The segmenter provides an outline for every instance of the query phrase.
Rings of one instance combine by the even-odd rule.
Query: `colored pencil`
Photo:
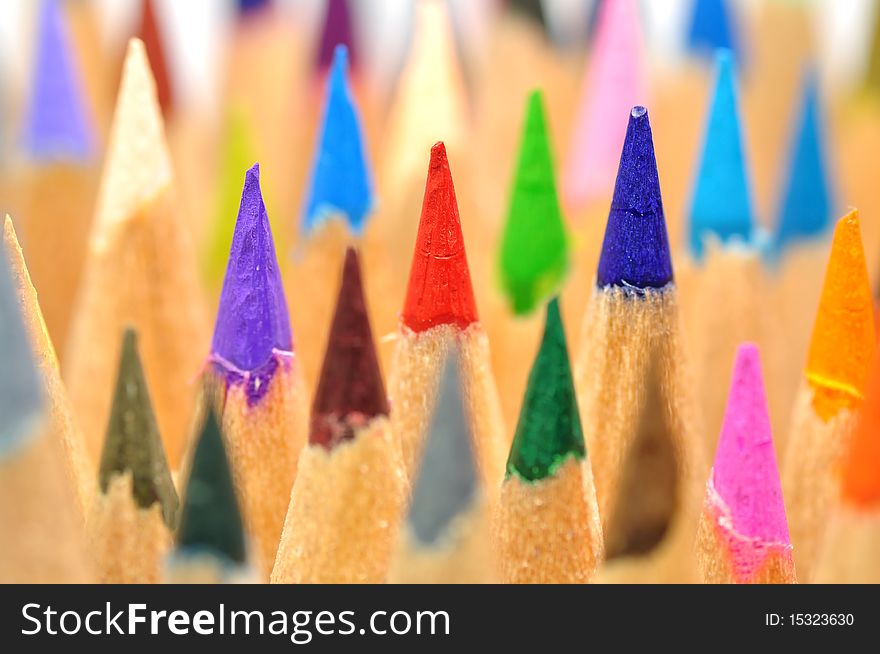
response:
[[[791,140],[789,156],[786,162],[785,178],[774,230],[771,255],[777,259],[776,284],[774,304],[778,307],[778,329],[769,335],[771,356],[768,360],[768,380],[775,406],[771,405],[771,416],[780,447],[785,451],[788,427],[800,383],[800,368],[810,340],[809,323],[803,317],[815,315],[822,286],[822,272],[828,253],[828,241],[834,216],[834,204],[823,139],[823,121],[817,80],[814,72],[808,72],[804,84],[799,114]]]
[[[73,51],[76,53],[90,112],[94,119],[95,130],[102,142],[108,130],[112,111],[113,93],[115,89],[111,89],[111,77],[108,73],[109,60],[106,45],[103,38],[100,12],[92,2],[64,2],[63,6],[73,44]]]
[[[605,561],[595,578],[597,583],[692,583],[699,580],[693,547],[697,523],[696,505],[690,500],[693,463],[687,447],[682,447],[681,434],[676,434],[676,419],[669,413],[675,402],[665,391],[664,356],[661,349],[648,354],[643,379],[637,381],[641,397],[628,448],[622,461],[617,493],[611,503],[607,519]]]
[[[698,55],[711,57],[720,49],[730,51],[735,57],[740,54],[741,47],[739,31],[737,27],[731,3],[726,0],[696,0],[692,6],[686,37],[689,50]]]
[[[297,240],[297,249],[286,269],[293,327],[301,346],[303,370],[309,387],[314,387],[321,365],[320,355],[327,325],[332,317],[334,296],[333,288],[349,242],[362,240],[367,220],[374,206],[373,182],[361,129],[358,111],[349,83],[348,50],[340,45],[335,51],[332,68],[327,79],[323,114]]]
[[[63,9],[57,0],[42,1],[38,19],[35,58],[30,93],[21,137],[26,162],[15,189],[21,194],[16,221],[32,279],[40,295],[41,308],[56,349],[63,355],[76,293],[81,276],[98,179],[99,146],[94,123]]]
[[[794,409],[783,469],[783,482],[796,564],[800,581],[809,582],[819,543],[835,494],[835,478],[839,463],[848,446],[875,352],[875,331],[873,302],[860,235],[860,219],[854,209],[837,223],[803,378]]]
[[[95,492],[94,462],[89,458],[84,440],[76,419],[66,390],[62,382],[58,360],[47,328],[43,319],[36,291],[31,281],[11,219],[7,216],[4,222],[4,248],[25,327],[28,333],[35,361],[40,371],[44,387],[46,408],[51,431],[61,442],[67,475],[72,482],[80,518],[84,522],[89,512]]]
[[[780,153],[785,151],[786,132],[779,127],[789,121],[797,102],[802,71],[817,58],[817,44],[811,8],[805,2],[761,2],[751,15],[752,19],[745,27],[749,34],[749,51],[744,55],[753,74],[743,99],[744,114],[751,117],[749,133],[749,150],[752,154],[754,189],[757,205],[768,209],[774,206],[779,199],[775,190],[783,183],[778,174],[780,167]]]
[[[181,459],[194,395],[193,382],[203,362],[198,345],[206,342],[206,326],[199,291],[196,262],[186,229],[181,227],[172,195],[172,172],[153,81],[143,44],[134,38],[129,44],[94,223],[90,236],[85,270],[69,341],[64,374],[91,456],[97,459],[111,399],[107,389],[111,386],[123,328],[129,323],[138,330],[145,373],[152,392],[157,419],[172,470],[176,469]]]
[[[64,452],[59,438],[52,432],[51,407],[45,400],[47,393],[19,307],[19,301],[4,247],[0,252],[0,361],[0,415],[4,416],[0,428],[0,532],[3,542],[0,564],[0,583],[55,583],[88,582],[91,578],[85,547],[82,516],[77,504],[74,487],[65,470]]]
[[[229,462],[226,455],[219,421],[210,398],[214,393],[207,389],[204,399],[204,417],[190,462],[174,549],[168,558],[166,569],[166,581],[170,583],[250,583],[256,576],[249,565],[248,546]]]
[[[618,492],[626,453],[632,446],[643,379],[654,350],[659,359],[671,433],[681,456],[682,502],[697,504],[701,498],[700,486],[707,470],[701,432],[687,360],[682,346],[677,291],[674,280],[648,113],[644,107],[635,107],[631,112],[594,289],[583,320],[581,350],[576,360],[575,376],[587,447],[590,452],[599,508],[608,541],[609,509]]]
[[[528,95],[525,116],[505,224],[502,232],[497,262],[497,274],[504,297],[493,296],[488,307],[488,329],[493,349],[493,366],[498,385],[506,424],[515,424],[529,371],[529,364],[540,343],[542,323],[539,307],[555,293],[566,278],[570,264],[570,240],[561,212],[557,194],[553,157],[549,141],[543,98],[540,91],[534,91]]]
[[[487,490],[481,479],[464,394],[461,357],[456,348],[451,348],[447,354],[436,401],[416,475],[413,481],[409,505],[387,579],[391,583],[491,583],[498,580],[497,558],[492,547],[490,522],[491,508]]]
[[[562,197],[573,235],[571,281],[563,290],[563,307],[567,324],[577,324],[588,302],[599,255],[608,204],[613,188],[620,150],[626,131],[626,115],[634,105],[645,105],[652,100],[639,3],[632,0],[603,0],[597,10],[595,30],[580,90],[570,140],[566,149],[562,177]],[[572,341],[573,349],[578,352],[580,333],[574,333]]]
[[[175,527],[178,499],[165,456],[137,349],[137,337],[133,330],[127,329],[124,335],[114,397],[99,472],[100,491],[94,501],[88,524],[89,545],[98,580],[103,583],[157,583],[161,581],[165,557],[171,546],[172,532]]]
[[[595,40],[585,76],[569,156],[564,169],[563,184],[566,207],[579,215],[592,203],[606,203],[613,186],[617,170],[619,148],[627,129],[625,116],[632,106],[646,104],[648,100],[648,83],[644,55],[638,4],[632,0],[604,0],[598,10]]]
[[[166,121],[170,120],[176,101],[176,94],[171,74],[172,70],[167,63],[165,52],[166,48],[163,30],[160,25],[153,0],[142,0],[137,37],[143,42],[149,64],[154,76],[157,100]]]
[[[418,466],[447,350],[451,347],[460,349],[463,380],[468,408],[469,431],[475,439],[473,444],[483,482],[494,493],[502,480],[506,440],[498,395],[492,374],[488,338],[478,318],[454,186],[443,142],[434,145],[431,151],[419,228],[410,271],[409,283],[396,341],[389,388],[394,433],[400,444],[405,469],[409,479],[413,479]]]
[[[508,462],[499,502],[498,550],[503,580],[507,583],[584,583],[590,580],[602,556],[603,539],[590,463],[587,457],[558,300],[554,299],[548,304],[543,339],[531,371]]]
[[[408,253],[416,235],[416,224],[412,217],[419,215],[421,203],[421,180],[423,173],[423,155],[434,143],[443,140],[452,158],[464,162],[470,130],[464,81],[455,48],[455,39],[446,2],[435,0],[420,0],[416,4],[410,47],[388,114],[384,138],[385,145],[379,164],[379,195],[384,201],[376,216],[395,271],[407,270]],[[469,188],[459,187],[459,203],[466,208],[465,215],[470,206]],[[396,297],[402,297],[405,290],[402,286],[388,290]],[[469,169],[460,178],[471,178]]]
[[[247,527],[254,544],[256,564],[267,579],[271,572],[300,452],[307,438],[308,428],[307,392],[299,359],[295,354],[286,301],[267,213],[261,196],[259,164],[247,171],[210,353],[210,374],[215,378],[223,398],[221,416],[229,456]]]
[[[380,583],[385,582],[405,490],[405,476],[401,463],[398,443],[393,439],[388,413],[388,405],[379,367],[362,286],[357,252],[350,248],[346,254],[336,309],[330,329],[322,371],[313,401],[309,442],[302,452],[271,580],[275,583]]]
[[[815,583],[880,583],[880,516],[877,511],[880,504],[880,444],[878,428],[880,417],[880,364],[875,360],[867,395],[848,449],[842,459],[839,493],[832,509],[815,567],[814,579]]]
[[[744,344],[738,349],[734,365],[729,397],[714,465],[709,477],[697,539],[697,555],[704,583],[796,583],[795,569],[764,390],[758,348],[752,344]]]
[[[726,394],[723,385],[716,382],[729,368],[739,343],[748,340],[759,340],[765,333],[763,320],[767,313],[759,307],[760,290],[770,282],[763,276],[759,229],[755,224],[751,188],[741,132],[733,53],[723,49],[715,57],[715,87],[708,113],[702,154],[690,207],[688,233],[688,253],[678,271],[678,284],[681,294],[683,324],[692,351],[700,403],[703,409],[707,452],[714,452],[725,410]]]

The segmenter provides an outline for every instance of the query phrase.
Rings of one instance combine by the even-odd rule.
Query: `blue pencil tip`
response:
[[[694,0],[687,40],[690,49],[700,55],[710,55],[720,48],[729,49],[738,55],[738,46],[734,23],[729,6],[726,0]]]
[[[0,246],[0,362],[0,460],[13,455],[33,436],[42,412],[43,402],[40,379],[21,312],[14,281],[5,250]]]
[[[92,131],[87,115],[82,86],[75,67],[75,61],[61,9],[57,0],[44,0],[40,12],[38,27],[35,63],[28,109],[25,119],[23,139],[26,152],[37,160],[65,160],[82,161],[91,158],[94,148]]]
[[[274,361],[273,354],[276,350],[285,352],[292,350],[292,338],[287,307],[268,216],[261,193],[259,164],[256,164],[247,171],[226,274],[221,294],[212,345],[212,354],[214,358],[243,372],[257,371]]]
[[[793,242],[814,238],[827,233],[833,221],[833,195],[826,166],[818,82],[814,71],[809,71],[805,81],[800,116],[792,145],[787,178],[782,197],[775,240],[775,249],[777,253]]]
[[[237,0],[236,6],[237,4],[238,13],[243,16],[248,15],[255,11],[265,8],[271,5],[271,0]]]
[[[733,56],[729,50],[720,50],[716,57],[716,83],[705,132],[704,145],[690,212],[689,243],[691,253],[698,259],[702,258],[706,234],[715,235],[723,244],[734,238],[747,243],[751,241],[754,221],[741,132]]]
[[[673,279],[672,267],[651,129],[646,107],[637,106],[632,109],[625,138],[597,272],[597,284],[600,288],[610,285],[639,289],[663,287]]]
[[[310,187],[303,222],[303,231],[308,233],[328,217],[338,215],[344,218],[354,233],[360,234],[374,202],[372,178],[365,152],[359,118],[348,81],[348,50],[343,44],[335,47],[332,69],[328,78],[323,122],[314,160]]]

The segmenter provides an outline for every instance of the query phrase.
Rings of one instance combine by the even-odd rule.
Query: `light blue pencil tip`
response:
[[[705,237],[710,234],[723,243],[735,240],[747,243],[751,242],[754,220],[749,180],[745,158],[738,105],[735,63],[730,50],[720,50],[716,56],[716,77],[714,93],[707,120],[702,156],[695,185],[691,208],[688,240],[692,255],[699,260],[703,254]]]
[[[346,46],[340,45],[335,48],[333,63],[328,80],[323,121],[314,160],[310,186],[302,226],[303,232],[308,233],[328,217],[338,215],[344,218],[354,234],[360,234],[374,203],[372,177],[366,155],[358,113],[354,103],[348,79],[348,52]]]
[[[833,193],[827,166],[823,130],[823,120],[820,103],[818,81],[815,71],[810,70],[806,75],[799,118],[791,147],[786,181],[782,195],[774,244],[774,249],[777,254],[794,242],[816,238],[828,233],[833,221],[834,207]]]
[[[28,155],[38,160],[53,160],[82,161],[90,159],[94,152],[92,128],[87,113],[83,90],[75,65],[76,61],[65,26],[64,19],[58,0],[44,0],[40,12],[38,27],[32,86],[23,134],[24,146]]]

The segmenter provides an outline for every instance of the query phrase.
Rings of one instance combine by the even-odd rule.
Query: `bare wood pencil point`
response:
[[[143,44],[135,38],[129,44],[89,246],[84,276],[65,360],[65,378],[92,457],[98,457],[110,400],[106,389],[112,386],[122,330],[129,323],[139,330],[145,374],[153,393],[156,414],[172,470],[180,463],[194,398],[196,377],[203,361],[198,344],[206,341],[207,330],[202,309],[195,258],[172,191],[172,169],[154,86]]]

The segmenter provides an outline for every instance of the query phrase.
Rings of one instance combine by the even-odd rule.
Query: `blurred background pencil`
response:
[[[19,305],[35,359],[45,385],[45,398],[51,429],[61,443],[64,456],[65,470],[73,485],[80,516],[82,520],[88,515],[95,492],[94,462],[90,458],[67,392],[62,381],[58,360],[37,299],[37,293],[30,279],[11,219],[7,216],[4,222],[4,247]]]
[[[256,577],[249,563],[249,550],[232,475],[224,447],[220,424],[212,404],[213,391],[207,391],[202,399],[204,415],[189,463],[174,549],[168,557],[165,574],[167,583],[251,583]]]
[[[838,496],[834,500],[817,558],[813,578],[816,583],[880,583],[880,516],[877,511],[880,506],[880,469],[877,464],[880,458],[880,366],[875,359],[872,377],[858,423],[842,461]]]
[[[493,583],[499,580],[497,555],[492,547],[490,523],[492,512],[488,490],[480,477],[468,411],[465,401],[460,359],[457,348],[453,347],[446,355],[436,403],[413,481],[411,496],[394,553],[388,579],[389,583]]]
[[[110,395],[123,330],[129,323],[138,330],[145,373],[153,395],[154,407],[171,468],[175,471],[182,457],[194,399],[194,380],[202,364],[207,332],[197,277],[197,264],[188,232],[179,222],[171,190],[172,170],[154,85],[143,44],[135,38],[129,43],[95,218],[91,231],[85,270],[70,334],[64,376],[92,458],[97,461],[110,405]]]
[[[19,308],[17,295],[4,248],[0,253],[0,358],[4,363],[0,370],[0,415],[4,416],[0,429],[0,531],[3,541],[3,554],[0,558],[0,583],[85,583],[92,580],[86,553],[83,516],[77,505],[72,479],[66,474],[63,449],[58,435],[54,433],[46,401],[46,385],[37,366]]]

